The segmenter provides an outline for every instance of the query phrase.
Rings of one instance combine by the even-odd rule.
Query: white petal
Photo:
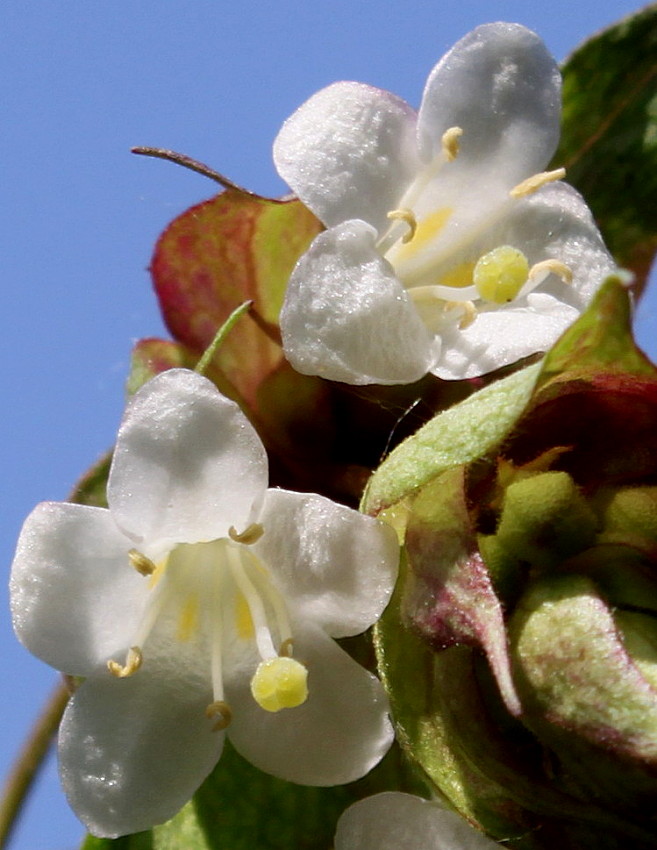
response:
[[[298,627],[294,629],[294,655],[308,668],[308,700],[299,707],[271,713],[260,708],[250,695],[248,678],[236,671],[226,686],[227,697],[233,708],[234,719],[228,730],[229,738],[241,755],[265,772],[286,780],[308,785],[327,786],[346,783],[361,777],[380,761],[392,743],[393,731],[387,714],[388,702],[380,682],[352,659],[322,632]]]
[[[391,266],[378,254],[375,245],[376,232],[362,221],[349,221],[320,234],[299,261],[290,279],[280,320],[286,356],[297,371],[351,384],[379,383],[383,384],[410,383],[422,377],[433,363],[432,340]]]
[[[415,134],[416,114],[404,101],[388,92],[355,82],[339,82],[315,94],[285,122],[274,144],[274,158],[278,171],[303,202],[328,226],[356,218],[365,220],[378,230],[385,224],[387,211],[395,208],[417,166]]]
[[[570,268],[574,278],[570,284],[564,283],[554,274],[536,290],[546,292],[580,311],[586,307],[606,276],[617,270],[617,266],[606,249],[589,209],[581,195],[571,186],[562,182],[556,182],[545,186],[535,193],[516,202],[512,208],[504,227],[502,242],[516,246],[526,254],[531,264],[547,259],[557,259]]]
[[[472,167],[479,173],[494,171],[509,189],[525,178],[543,169],[556,148],[559,136],[560,100],[560,77],[557,65],[538,36],[518,24],[496,23],[478,27],[458,42],[433,69],[427,82],[418,119],[419,148],[427,160],[440,151],[441,135],[452,126],[461,126],[460,152],[454,164],[467,169]]]
[[[479,313],[472,325],[463,330],[455,326],[443,334],[443,353],[432,372],[443,379],[462,379],[476,377],[535,353],[547,351],[556,341],[560,335],[579,315],[578,311],[547,294],[532,293],[517,306]]]
[[[148,382],[135,396],[128,407],[121,426],[108,486],[108,501],[117,523],[137,540],[144,540],[149,544],[159,542],[196,542],[224,537],[232,524],[240,531],[249,523],[254,502],[262,495],[267,484],[267,458],[259,437],[237,405],[223,396],[210,381],[189,370],[175,369],[163,373]]]
[[[491,850],[500,846],[474,829],[465,819],[443,807],[442,803],[426,801],[411,795],[394,792],[386,792],[360,801],[348,808],[338,823],[335,839],[335,850],[419,850]]]
[[[396,535],[390,526],[317,495],[295,493],[282,490],[268,490],[259,521],[266,531],[254,548],[272,572],[280,590],[298,617],[310,621],[335,638],[361,633],[378,619],[389,601],[397,575],[399,551]]]
[[[83,684],[75,694],[66,710],[60,729],[59,742],[60,771],[63,785],[72,808],[93,834],[103,837],[114,837],[146,829],[173,816],[192,795],[214,766],[221,752],[224,735],[220,732],[213,732],[204,712],[212,697],[207,685],[182,667],[167,675],[160,669],[153,670],[145,665],[132,678],[118,679],[101,670]]]
[[[25,522],[19,539],[10,582],[12,610],[15,630],[19,638],[32,653],[58,669],[73,675],[87,675],[115,652],[125,646],[135,628],[148,592],[147,581],[130,566],[127,554],[133,543],[118,530],[108,510],[64,503],[41,503]]]

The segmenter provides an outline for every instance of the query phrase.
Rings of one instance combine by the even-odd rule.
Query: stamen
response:
[[[387,213],[387,218],[394,221],[399,220],[408,225],[409,231],[403,236],[401,240],[403,244],[407,244],[414,238],[417,228],[417,220],[412,210],[405,208],[392,210]]]
[[[156,571],[156,564],[136,549],[129,549],[128,556],[129,560],[132,567],[143,576],[150,576]]]
[[[139,646],[132,646],[128,651],[126,657],[125,665],[122,665],[117,662],[112,660],[108,660],[107,665],[109,672],[117,678],[126,678],[133,675],[142,665],[142,654]]]
[[[232,720],[232,711],[228,703],[222,700],[218,700],[209,704],[205,710],[206,717],[210,719],[218,718],[212,727],[212,731],[221,731],[227,728],[230,724]]]
[[[459,330],[463,331],[471,325],[477,317],[477,309],[472,301],[446,301],[444,309],[447,310],[453,307],[459,307],[463,308],[463,315],[459,324]]]
[[[281,644],[279,651],[279,657],[291,657],[293,653],[293,638],[290,637],[284,640]]]
[[[445,158],[448,162],[454,161],[458,155],[460,147],[459,139],[463,133],[462,127],[454,126],[445,131],[441,138],[442,151]]]
[[[510,190],[509,196],[515,199],[532,194],[544,185],[561,179],[565,176],[566,172],[565,168],[561,168],[551,171],[538,173],[526,179],[518,184]]]
[[[304,665],[291,657],[278,657],[260,662],[251,682],[251,691],[254,698],[260,707],[269,712],[277,712],[284,708],[292,708],[297,707],[305,702],[308,696],[307,678],[308,672]]]
[[[241,561],[241,555],[238,549],[227,545],[227,558],[230,570],[237,587],[245,599],[249,609],[253,623],[257,648],[263,659],[276,657],[277,653],[274,648],[271,634],[267,624],[265,609],[261,598],[247,574]]]
[[[264,529],[263,526],[257,523],[252,523],[241,533],[237,532],[234,526],[230,527],[228,532],[230,539],[238,543],[249,545],[254,543],[261,538],[264,533]]]
[[[573,274],[571,269],[566,265],[560,261],[555,259],[547,259],[533,265],[530,270],[528,276],[532,280],[540,276],[545,277],[548,273],[553,273],[560,277],[564,283],[571,284],[573,279]]]

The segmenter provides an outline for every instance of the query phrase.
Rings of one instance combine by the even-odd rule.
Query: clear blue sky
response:
[[[128,149],[135,144],[157,145],[185,152],[262,194],[280,195],[284,188],[271,165],[271,143],[282,121],[315,90],[338,79],[356,79],[392,90],[417,106],[426,75],[447,47],[480,22],[516,20],[536,30],[560,61],[587,36],[637,8],[632,0],[505,0],[407,0],[400,2],[361,0],[243,0],[239,4],[222,0],[4,0],[0,14],[0,160],[2,164],[0,249],[3,301],[1,393],[6,405],[1,421],[0,554],[7,573],[21,521],[39,500],[65,498],[78,475],[112,443],[123,405],[123,387],[132,342],[140,337],[164,334],[146,269],[155,238],[168,221],[187,207],[214,194],[214,184],[172,165],[131,156]],[[4,689],[0,743],[0,769],[3,774],[55,680],[55,674],[20,648],[11,631],[3,581],[0,626]],[[65,850],[76,846],[83,831],[63,801],[52,760],[14,838],[12,850]],[[641,308],[638,328],[646,346],[657,325],[657,300],[652,296]]]

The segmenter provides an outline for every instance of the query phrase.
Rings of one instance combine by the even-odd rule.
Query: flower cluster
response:
[[[107,508],[52,501],[38,505],[23,525],[12,568],[11,601],[15,632],[30,652],[69,676],[73,692],[59,732],[60,772],[71,806],[95,836],[117,837],[167,821],[189,800],[216,764],[227,737],[240,755],[271,776],[304,785],[329,786],[353,782],[379,763],[394,740],[387,695],[380,681],[335,642],[361,634],[380,620],[396,585],[400,539],[405,535],[405,579],[376,635],[382,671],[387,619],[394,616],[400,659],[409,622],[434,650],[466,646],[488,654],[513,724],[528,711],[532,687],[543,697],[544,651],[534,660],[536,618],[519,624],[528,634],[506,636],[504,620],[522,583],[544,583],[545,552],[574,569],[572,558],[588,556],[599,530],[574,477],[555,466],[578,440],[549,443],[538,471],[533,456],[500,468],[486,503],[482,459],[511,429],[510,419],[491,436],[490,398],[515,416],[526,403],[541,364],[510,376],[526,394],[515,398],[504,381],[436,428],[436,419],[385,462],[409,485],[401,497],[368,509],[384,511],[400,535],[384,522],[320,495],[268,488],[270,460],[253,421],[269,447],[291,449],[307,418],[290,416],[295,390],[316,419],[345,390],[295,373],[351,384],[411,384],[429,373],[452,381],[477,377],[549,349],[588,306],[605,277],[616,268],[580,195],[563,181],[564,169],[547,170],[559,137],[560,74],[540,38],[518,24],[497,23],[478,27],[455,45],[430,73],[418,113],[389,92],[352,82],[336,83],[314,95],[285,122],[273,146],[276,167],[298,197],[287,204],[308,218],[280,281],[294,264],[280,315],[280,337],[273,317],[254,310],[251,331],[264,334],[276,357],[262,356],[258,374],[233,383],[210,348],[194,372],[181,367],[194,345],[184,338],[185,350],[135,392],[121,422],[107,485]],[[443,804],[390,792],[358,803],[340,819],[335,850],[382,850],[389,847],[486,850],[495,844]],[[277,244],[265,261],[251,263],[275,203],[230,187],[222,214],[231,222],[230,269],[220,281],[234,283],[232,262],[270,272],[294,214],[271,226]],[[354,503],[374,462],[355,462],[348,451],[342,467]],[[655,546],[632,528],[638,590]],[[448,676],[421,704],[428,714],[452,693]],[[251,243],[233,226],[248,203],[256,234]],[[228,399],[201,372],[215,367],[243,407]],[[285,427],[269,426],[280,410],[262,412],[275,393],[283,396]],[[614,534],[624,506],[601,489]],[[654,491],[622,492],[631,503],[655,505]],[[521,643],[526,688],[519,686],[514,641]],[[333,461],[327,456],[296,487],[320,477]],[[559,511],[534,508],[556,489]],[[175,298],[175,311],[195,313],[194,301]],[[555,606],[527,598],[530,615]],[[177,267],[160,289],[177,293]],[[430,661],[423,685],[428,688],[439,662]],[[395,706],[396,678],[387,674],[386,685]],[[422,483],[417,470],[443,464]],[[563,538],[577,537],[573,550],[558,551]],[[494,584],[510,576],[508,600]],[[452,405],[447,389],[431,410]],[[642,675],[653,699],[654,670]],[[186,314],[190,327],[214,325]],[[229,333],[236,310],[217,339]],[[320,433],[331,440],[333,421]],[[194,283],[207,280],[194,266]],[[433,732],[422,732],[425,750]],[[466,430],[479,449],[470,451]],[[461,711],[455,696],[449,712]]]
[[[64,503],[41,503],[27,519],[20,537],[10,580],[15,631],[30,651],[59,670],[85,679],[68,704],[59,735],[60,771],[72,807],[95,835],[114,836],[145,829],[172,816],[190,797],[220,757],[225,733],[239,752],[262,770],[295,782],[319,786],[349,782],[366,773],[385,753],[393,740],[385,696],[378,680],[358,665],[332,639],[360,633],[377,620],[388,601],[396,574],[399,547],[390,527],[319,496],[267,489],[267,458],[261,442],[242,412],[206,379],[188,370],[169,370],[146,384],[129,405],[120,429],[108,486],[109,510]]]
[[[540,38],[520,25],[498,23],[478,27],[454,46],[430,73],[418,113],[393,94],[354,82],[336,83],[314,95],[287,120],[274,144],[274,159],[282,178],[327,227],[299,261],[291,277],[280,321],[286,354],[298,371],[352,384],[412,383],[429,371],[444,379],[462,379],[480,375],[549,347],[586,306],[597,286],[614,267],[583,199],[561,180],[564,170],[544,171],[559,138],[560,74]]]

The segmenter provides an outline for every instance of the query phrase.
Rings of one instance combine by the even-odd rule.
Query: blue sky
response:
[[[204,161],[239,183],[267,195],[285,191],[271,163],[271,143],[282,121],[314,91],[338,79],[356,79],[392,90],[417,105],[427,73],[453,42],[482,21],[516,20],[536,30],[560,61],[587,36],[637,8],[630,0],[551,0],[550,4],[533,0],[409,0],[393,3],[364,0],[289,0],[226,2],[222,0],[94,0],[5,0],[0,11],[1,197],[0,253],[4,296],[1,391],[7,405],[1,421],[0,554],[7,573],[21,522],[37,501],[65,498],[78,476],[112,443],[123,405],[123,388],[132,342],[143,336],[165,335],[146,269],[157,234],[179,211],[215,193],[213,183],[173,165],[132,156],[128,149],[137,144],[169,147]],[[4,658],[0,766],[3,774],[57,677],[18,645],[11,630],[3,582],[0,616],[0,645]],[[83,831],[62,798],[52,758],[12,842],[12,850],[64,850],[75,847]],[[657,300],[650,296],[640,309],[638,326],[642,342],[656,353]]]

